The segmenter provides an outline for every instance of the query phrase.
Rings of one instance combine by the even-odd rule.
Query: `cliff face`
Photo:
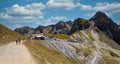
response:
[[[27,26],[23,26],[25,27],[17,28],[13,31],[15,31],[23,35],[26,34],[30,34],[34,32],[35,28],[31,28]]]
[[[70,31],[69,30],[69,34],[71,34],[77,31],[88,29],[90,26],[89,22],[88,21],[88,20],[80,18],[77,19],[76,20],[75,18],[74,23]]]

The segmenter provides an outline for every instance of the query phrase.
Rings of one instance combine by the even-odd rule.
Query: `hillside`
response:
[[[119,44],[120,44],[120,32],[119,27],[115,22],[114,23],[112,19],[108,17],[105,13],[99,11],[97,12],[96,13],[90,20],[90,21],[94,21],[96,27],[98,27],[101,31],[105,33],[106,35],[107,36],[115,41]]]
[[[11,41],[15,41],[17,38],[24,39],[24,37],[19,34],[15,32],[0,24],[0,45],[4,45],[5,46],[1,46],[0,49],[1,50],[0,53],[1,53],[0,58],[1,61],[0,62],[2,64],[2,63],[17,64],[15,63],[19,64],[20,63],[25,64],[27,63],[32,64],[36,64],[36,61],[35,63],[36,60],[38,64],[46,64],[50,63],[55,64],[61,64],[59,63],[66,64],[77,64],[77,62],[75,60],[71,59],[70,59],[67,57],[66,57],[60,53],[54,50],[49,50],[51,49],[47,48],[41,44],[40,45],[39,41],[25,41],[23,44],[25,45],[20,44],[22,45],[16,45],[15,42],[11,42]],[[33,55],[34,59],[31,57],[31,53]],[[24,57],[25,54],[25,59]],[[20,59],[22,60],[19,60]],[[35,61],[34,60],[35,58]],[[33,63],[30,63],[31,62]]]
[[[25,41],[26,48],[27,46],[30,52],[31,52],[34,57],[34,58],[37,62],[39,64],[79,64],[73,59],[71,59],[65,56],[59,52],[58,52],[54,50],[49,49],[51,48],[47,48],[47,47],[42,45],[39,41],[27,41],[26,43]]]
[[[18,38],[24,39],[24,37],[20,35],[20,34],[13,31],[4,26],[0,24],[0,45],[5,44],[8,42],[13,41],[14,41]]]
[[[63,39],[56,38],[56,36],[51,39],[52,38],[48,38],[44,40],[41,40],[41,42],[42,44],[50,49],[57,51],[61,53],[66,56],[66,57],[71,58],[75,60],[80,64],[108,64],[106,63],[111,64],[118,64],[120,63],[119,59],[120,61],[120,46],[114,41],[105,36],[106,35],[102,32],[98,30],[100,29],[95,28],[93,29],[82,30],[74,33],[75,34],[70,35],[68,39],[63,40]]]

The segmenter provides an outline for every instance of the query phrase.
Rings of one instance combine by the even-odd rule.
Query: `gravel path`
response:
[[[4,46],[0,47],[0,64],[36,64],[30,53],[27,48],[23,45],[22,44],[20,45],[16,45],[15,42],[13,42],[9,44]]]

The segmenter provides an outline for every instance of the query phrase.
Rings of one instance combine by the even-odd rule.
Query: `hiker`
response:
[[[16,41],[16,45],[19,43],[17,38]]]
[[[16,40],[16,45],[19,44],[19,46],[21,41],[20,38],[19,38],[17,39]]]
[[[20,46],[21,41],[19,37],[18,40]]]

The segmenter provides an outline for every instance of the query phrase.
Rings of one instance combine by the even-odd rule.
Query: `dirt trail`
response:
[[[16,45],[14,41],[13,43],[11,43],[7,45],[0,47],[0,64],[36,64],[34,60],[30,54],[30,53],[25,46],[21,44],[22,45]]]

